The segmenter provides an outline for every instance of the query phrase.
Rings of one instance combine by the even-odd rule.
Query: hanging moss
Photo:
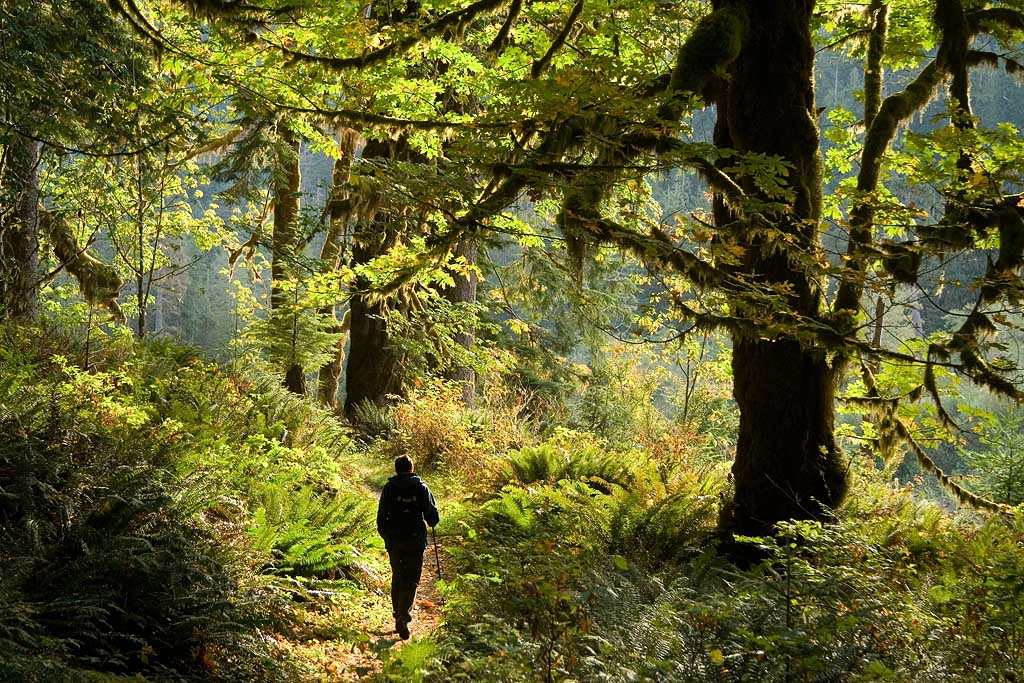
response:
[[[941,485],[955,497],[962,504],[972,508],[1005,514],[1012,514],[1012,509],[1008,506],[997,503],[973,493],[948,476],[921,447],[916,441],[902,421],[896,419],[893,424],[898,437],[912,452],[923,470],[934,475]]]
[[[895,243],[887,243],[882,245],[882,261],[884,269],[898,282],[911,284],[917,281],[922,256],[920,249],[915,246]]]
[[[565,240],[572,270],[578,280],[583,279],[584,267],[591,250],[591,246],[596,240],[596,226],[600,219],[600,204],[604,197],[601,187],[596,181],[584,184],[578,184],[565,192],[561,209],[557,217],[557,225]]]
[[[659,108],[658,115],[660,119],[674,121],[680,117],[681,94],[694,93],[706,96],[706,87],[721,70],[738,57],[749,26],[747,16],[738,8],[730,7],[717,10],[701,22],[677,53],[675,65],[667,89],[671,98]]]
[[[1024,31],[1024,12],[1008,7],[989,7],[984,9],[970,11],[966,16],[969,28],[973,34],[984,32],[993,32],[1001,30]]]

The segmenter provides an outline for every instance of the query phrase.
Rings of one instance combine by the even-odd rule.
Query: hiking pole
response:
[[[436,565],[437,573],[437,577],[440,582],[441,578],[441,570],[439,561],[439,557],[436,538],[436,527],[431,527]]]

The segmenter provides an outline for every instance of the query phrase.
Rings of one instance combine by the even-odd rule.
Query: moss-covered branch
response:
[[[708,85],[724,68],[739,56],[744,37],[749,28],[747,16],[738,8],[728,7],[714,11],[696,26],[692,34],[677,52],[674,67],[667,85],[667,98],[658,111],[659,118],[666,121],[678,121],[687,96],[691,94],[705,96]]]
[[[512,27],[518,18],[522,8],[522,0],[513,0],[508,9],[508,13],[498,33],[487,49],[487,53],[500,54],[508,42]]]
[[[1024,64],[1010,58],[1006,55],[984,50],[969,50],[967,57],[969,66],[986,66],[994,69],[999,67],[1000,62],[1003,63],[1006,74],[1019,80],[1024,79]]]
[[[123,322],[127,319],[118,302],[119,292],[124,283],[121,277],[112,266],[101,261],[88,253],[87,249],[79,247],[74,235],[63,214],[45,211],[41,213],[40,226],[51,242],[54,253],[64,268],[78,281],[82,297],[91,304],[104,306],[116,317]]]
[[[1024,12],[1006,7],[992,7],[968,12],[966,16],[970,30],[974,34],[991,31],[997,29],[1006,29],[1018,31],[1024,31]]]
[[[898,437],[915,456],[921,468],[934,475],[939,482],[964,505],[977,509],[1006,514],[1010,513],[1010,508],[973,493],[965,488],[946,474],[923,449],[917,442],[904,423],[896,418],[893,423]]]
[[[885,153],[895,136],[899,125],[928,104],[945,73],[937,60],[927,65],[903,91],[889,96],[883,101],[866,134],[857,181],[857,190],[863,195],[851,212],[849,239],[847,249],[847,266],[855,275],[844,279],[837,291],[834,306],[837,316],[848,329],[853,323],[851,312],[859,310],[861,295],[863,291],[863,278],[856,275],[864,271],[867,265],[862,252],[873,240],[875,210],[871,195],[877,189],[882,161]]]
[[[882,158],[894,138],[899,125],[906,121],[915,113],[927,105],[945,74],[937,62],[933,62],[925,67],[911,83],[902,91],[885,98],[871,127],[867,132],[864,145],[861,170],[858,176],[857,189],[862,192],[872,192],[877,186]]]
[[[864,114],[863,118],[865,129],[870,128],[881,106],[884,80],[882,61],[884,56],[888,27],[888,4],[880,0],[873,0],[868,10],[871,26],[868,42],[868,47],[865,63],[864,90]]]
[[[548,49],[542,57],[535,61],[531,69],[531,78],[536,79],[541,75],[548,66],[555,55],[564,45],[584,8],[584,0],[578,0],[573,7],[563,27],[552,42]]]

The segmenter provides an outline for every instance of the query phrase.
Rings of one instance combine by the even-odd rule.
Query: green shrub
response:
[[[480,428],[486,426],[477,413],[466,409],[462,402],[462,389],[460,383],[432,380],[411,391],[406,399],[395,406],[396,431],[384,445],[383,453],[388,460],[400,454],[409,454],[420,471],[441,469],[468,482],[488,482],[493,480],[495,465],[490,444],[492,434],[488,431],[480,432]]]
[[[765,561],[744,570],[716,555],[713,538],[721,478],[682,472],[671,495],[648,497],[614,487],[606,495],[591,480],[544,482],[567,469],[562,452],[549,448],[519,449],[519,474],[534,481],[525,488],[507,486],[469,518],[463,546],[454,550],[461,574],[448,586],[447,621],[429,661],[420,663],[423,681],[547,681],[551,680],[703,682],[720,681],[817,681],[985,682],[1021,680],[1024,648],[1024,517],[980,519],[969,513],[953,514],[885,481],[883,474],[853,467],[858,492],[832,525],[808,522],[780,526],[777,537],[745,540],[758,546]],[[398,665],[385,670],[385,680],[400,680]]]
[[[34,680],[33,668],[47,669],[46,661],[59,661],[72,668],[121,675],[144,674],[149,680],[268,680],[272,654],[257,630],[274,624],[275,616],[286,614],[285,605],[253,579],[249,549],[235,542],[231,523],[219,523],[205,513],[215,506],[215,494],[197,480],[182,480],[173,471],[181,443],[161,424],[150,424],[147,411],[129,400],[131,378],[117,373],[82,373],[69,367],[53,382],[20,368],[10,355],[0,361],[0,376],[23,378],[0,386],[0,512],[0,650],[20,657],[5,680]],[[46,653],[34,666],[33,657]]]
[[[224,516],[238,519],[265,560],[260,571],[281,576],[334,580],[342,576],[363,548],[376,544],[370,498],[353,482],[354,443],[349,432],[332,413],[289,392],[269,378],[229,376],[215,366],[192,359],[175,370],[176,356],[164,361],[145,361],[143,398],[155,420],[179,428],[186,456],[175,463],[178,471],[186,477],[201,478],[221,494],[210,506]]]
[[[501,658],[501,668],[507,671],[536,669],[550,675],[575,668],[581,655],[578,638],[589,630],[588,604],[591,598],[586,579],[598,566],[611,566],[614,561],[606,552],[614,500],[586,483],[563,480],[555,484],[535,486],[525,489],[507,486],[469,519],[468,545],[454,551],[461,566],[448,609],[448,622],[456,628],[460,658],[480,658],[494,662]],[[499,649],[514,643],[512,649]]]

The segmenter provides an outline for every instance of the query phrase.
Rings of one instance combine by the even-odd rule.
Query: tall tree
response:
[[[181,65],[167,64],[158,70],[148,43],[138,39],[107,2],[53,0],[37,1],[7,0],[0,11],[0,58],[3,120],[0,141],[5,163],[0,221],[11,223],[5,237],[12,241],[0,262],[0,270],[15,277],[0,276],[0,289],[29,306],[34,308],[37,289],[62,271],[77,279],[83,299],[106,307],[120,320],[125,319],[117,300],[127,264],[137,282],[140,318],[144,318],[146,292],[152,286],[155,250],[139,248],[139,235],[166,209],[162,201],[153,202],[149,180],[162,185],[163,180],[143,177],[142,162],[162,155],[167,160],[171,149],[176,163],[202,130],[211,102],[200,98],[207,92],[181,84]],[[118,216],[107,209],[126,198],[126,186],[138,188],[133,206],[135,258],[107,263],[90,252],[96,239],[109,239],[124,258]],[[139,167],[130,185],[123,167],[133,162]],[[181,169],[164,169],[164,180]],[[93,229],[77,230],[88,222]]]
[[[130,121],[126,99],[134,99],[149,82],[148,61],[139,44],[117,21],[104,2],[85,2],[6,0],[0,7],[0,227],[0,317],[30,318],[38,310],[37,296],[45,274],[41,271],[40,228],[56,224],[40,219],[41,173],[46,153],[69,151],[70,146],[90,154],[117,154],[125,149],[128,138],[132,145],[145,145],[145,140],[129,137]],[[136,106],[149,110],[151,103],[136,102]],[[154,134],[166,132],[155,125]]]
[[[404,375],[404,353],[393,344],[388,326],[389,311],[394,308],[401,313],[405,305],[404,301],[376,292],[367,274],[359,274],[359,269],[394,248],[406,230],[406,209],[386,203],[382,194],[371,185],[363,184],[361,207],[353,230],[352,265],[357,274],[349,304],[349,323],[350,343],[346,377],[345,412],[351,416],[357,406],[366,401],[380,405],[390,401],[389,397],[401,394]],[[409,160],[413,153],[405,136],[400,136],[398,140],[369,141],[363,149],[362,157],[363,163],[382,164]]]
[[[42,144],[16,132],[11,134],[0,159],[0,255],[0,319],[32,319],[38,308],[38,289],[41,282],[39,264],[39,203],[40,197],[39,174]]]
[[[824,320],[823,283],[806,258],[794,259],[791,250],[812,256],[820,254],[822,171],[813,82],[814,49],[811,28],[814,0],[718,0],[715,11],[733,13],[741,46],[716,97],[715,145],[740,154],[759,154],[784,159],[788,167],[785,205],[757,217],[731,208],[724,194],[716,195],[713,215],[721,239],[738,248],[742,256],[729,268],[734,276],[749,278],[750,283],[778,290],[787,312],[809,323]],[[734,395],[741,413],[734,471],[735,497],[728,524],[746,532],[767,533],[777,520],[820,516],[840,503],[847,490],[846,475],[834,437],[834,406],[837,381],[841,380],[842,365],[829,358],[829,349],[787,334],[769,336],[758,330],[735,329],[733,335]],[[751,178],[739,180],[746,195],[774,201]],[[758,313],[739,302],[736,314],[745,319],[755,319]],[[787,237],[789,247],[781,250],[776,241],[780,235]]]
[[[328,229],[320,255],[321,267],[329,272],[337,270],[342,264],[348,220],[347,185],[350,178],[350,169],[357,136],[349,131],[343,131],[339,145],[339,155],[335,162],[332,174],[332,190],[329,197],[327,211]],[[340,379],[345,357],[346,336],[350,324],[347,312],[342,320],[338,320],[338,305],[333,302],[320,312],[330,319],[330,331],[339,335],[329,361],[319,368],[317,393],[319,402],[333,409],[337,408]]]
[[[478,276],[476,271],[478,246],[477,241],[471,238],[466,238],[458,242],[453,250],[453,254],[459,267],[453,274],[454,284],[441,290],[448,301],[453,304],[474,305],[477,300]],[[446,378],[460,383],[462,387],[462,399],[465,406],[470,407],[474,406],[476,385],[476,371],[467,363],[455,361],[445,374]],[[455,342],[468,352],[473,348],[475,340],[475,329],[468,325],[455,334]]]
[[[282,122],[278,130],[280,140],[275,149],[275,163],[271,173],[273,213],[273,232],[271,238],[271,316],[290,321],[291,341],[289,345],[291,352],[285,362],[284,386],[293,392],[302,395],[306,393],[305,370],[299,359],[298,346],[301,341],[297,339],[299,310],[294,297],[298,297],[298,288],[293,288],[290,293],[282,284],[297,275],[296,271],[303,244],[300,218],[301,176],[300,163],[301,139]]]

